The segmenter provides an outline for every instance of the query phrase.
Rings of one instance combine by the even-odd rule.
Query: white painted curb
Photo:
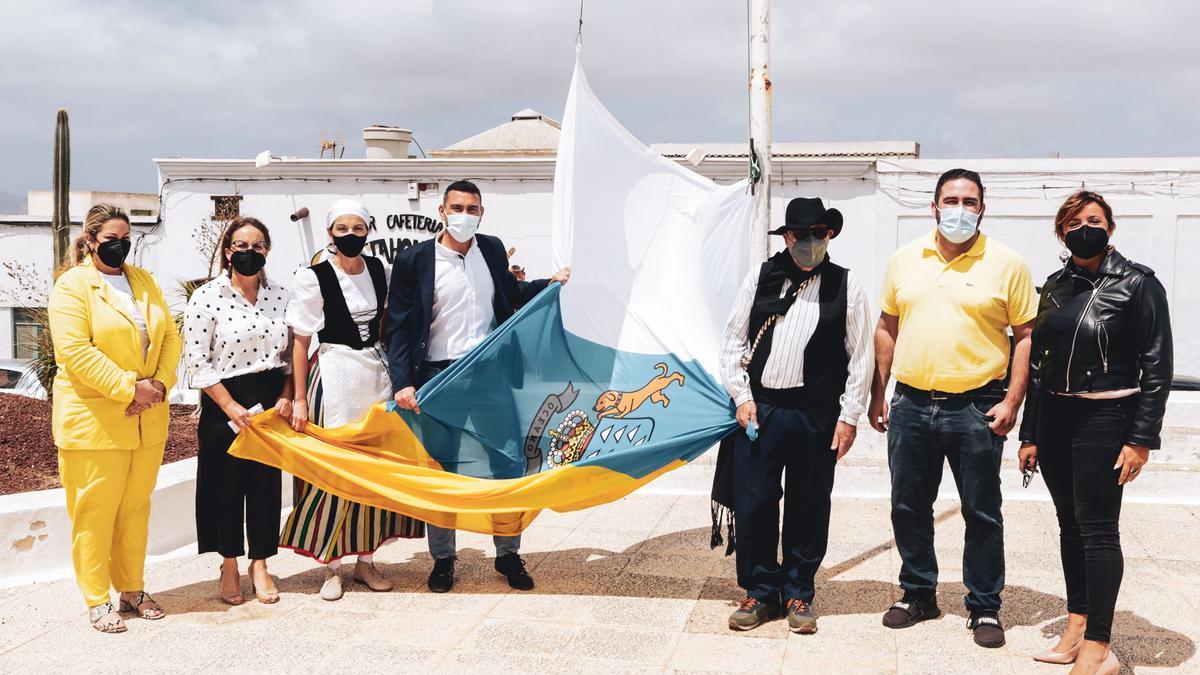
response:
[[[47,490],[0,496],[0,588],[73,576],[71,557],[71,526],[66,510],[65,490],[58,488]],[[152,500],[147,563],[195,553],[195,491],[196,457],[161,466]],[[283,475],[283,502],[290,510],[292,476]]]

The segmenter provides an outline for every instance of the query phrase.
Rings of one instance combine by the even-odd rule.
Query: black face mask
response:
[[[120,268],[123,264],[127,256],[131,249],[131,241],[127,239],[117,239],[104,242],[97,246],[96,252],[101,262],[109,267],[116,268]]]
[[[265,266],[266,258],[264,254],[251,250],[245,251],[237,251],[232,254],[230,261],[234,270],[244,276],[251,276],[255,275]]]
[[[366,244],[367,237],[350,234],[334,236],[333,241],[336,248],[340,253],[347,257],[356,257],[360,255]]]
[[[1108,229],[1086,225],[1067,232],[1065,236],[1065,244],[1072,254],[1081,259],[1091,259],[1105,251],[1109,241]]]

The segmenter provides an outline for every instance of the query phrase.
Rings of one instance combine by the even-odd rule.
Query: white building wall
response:
[[[437,209],[441,202],[441,192],[431,192],[411,200],[392,183],[365,182],[342,185],[299,181],[272,182],[177,183],[164,190],[163,222],[145,249],[139,251],[139,260],[157,274],[165,287],[174,287],[177,281],[205,276],[205,262],[196,250],[194,234],[200,222],[212,216],[212,194],[241,194],[240,215],[256,217],[266,224],[272,235],[272,249],[268,257],[267,275],[289,281],[295,271],[308,265],[313,254],[327,245],[326,215],[333,200],[350,197],[361,200],[375,221],[368,237],[368,251],[387,260],[408,245],[432,237],[439,226]],[[532,276],[550,276],[550,222],[552,195],[551,181],[479,180],[485,211],[480,232],[500,236],[507,246],[517,248],[512,261],[525,267]],[[289,215],[306,206],[311,215],[294,223]],[[438,183],[443,190],[448,181]]]
[[[1188,265],[1200,247],[1200,190],[1200,159],[1168,158],[1136,160],[945,160],[777,162],[772,194],[773,226],[782,223],[787,201],[796,196],[817,196],[844,213],[845,229],[831,246],[831,255],[859,275],[877,310],[876,296],[887,260],[897,246],[928,233],[934,225],[928,208],[938,173],[958,165],[981,171],[988,191],[982,229],[1024,255],[1038,284],[1058,266],[1062,247],[1052,235],[1053,216],[1064,198],[1083,184],[1108,196],[1118,220],[1114,244],[1127,256],[1154,268],[1171,299],[1177,369],[1180,374],[1200,375],[1200,285],[1189,281]],[[135,228],[140,236],[133,260],[154,272],[170,301],[179,304],[178,282],[207,274],[193,238],[198,223],[212,216],[212,195],[242,195],[241,214],[259,217],[272,231],[274,247],[269,257],[268,274],[285,282],[326,242],[325,214],[331,201],[347,196],[361,199],[376,219],[369,241],[372,250],[388,258],[393,249],[433,236],[428,226],[436,220],[442,190],[456,177],[471,176],[484,192],[483,232],[499,236],[516,251],[513,260],[535,278],[551,275],[552,160],[442,160],[305,162],[256,170],[252,162],[167,160],[159,163],[164,182],[161,225]],[[0,226],[0,244],[7,260],[25,261],[48,273],[51,258],[48,227]],[[698,170],[724,183],[741,176],[741,163],[703,162]],[[0,357],[11,355],[11,315],[0,314]],[[13,281],[0,273],[0,308],[9,307]],[[438,184],[409,200],[409,181]],[[311,216],[294,224],[287,216],[306,206]],[[262,171],[270,171],[281,180],[263,180]]]
[[[1114,243],[1127,257],[1153,267],[1170,295],[1175,330],[1177,371],[1184,374],[1200,374],[1200,285],[1184,283],[1189,252],[1200,248],[1200,192],[1190,193],[1187,185],[1200,185],[1200,160],[1183,158],[1119,160],[843,160],[778,161],[772,192],[772,226],[782,224],[787,201],[796,196],[817,196],[844,213],[846,227],[831,246],[831,255],[859,275],[877,310],[877,293],[888,258],[897,246],[927,234],[934,227],[929,205],[938,174],[958,165],[980,171],[987,189],[984,231],[1025,255],[1037,284],[1059,266],[1063,246],[1053,237],[1053,217],[1064,198],[1083,185],[1107,195],[1118,220]],[[371,239],[424,239],[432,233],[385,227],[389,217],[422,216],[436,220],[440,194],[454,176],[474,176],[484,193],[485,216],[481,230],[499,236],[518,250],[513,259],[535,278],[552,274],[549,239],[553,162],[461,161],[450,167],[409,160],[385,180],[358,179],[354,182],[262,181],[234,183],[172,182],[164,188],[163,227],[174,243],[160,249],[172,260],[171,273],[199,273],[186,241],[177,235],[211,213],[211,194],[243,194],[242,213],[259,216],[278,234],[268,270],[272,274],[288,274],[305,263],[309,250],[325,241],[323,214],[333,198],[359,196],[378,220]],[[741,163],[705,161],[697,170],[724,183],[740,177]],[[409,201],[407,178],[421,181],[420,171],[442,171],[438,189]],[[299,206],[308,206],[313,216],[300,227],[286,219]],[[204,167],[207,172],[244,172],[244,163]],[[308,162],[310,177],[335,176]]]

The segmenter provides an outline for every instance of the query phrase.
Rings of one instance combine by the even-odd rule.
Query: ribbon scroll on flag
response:
[[[571,282],[561,288],[555,283],[418,392],[421,415],[379,404],[362,420],[344,427],[296,432],[269,411],[256,417],[231,449],[231,454],[273,465],[347,499],[411,515],[436,525],[493,534],[514,534],[525,528],[541,509],[572,510],[612,501],[702,454],[736,426],[731,401],[716,377],[719,339],[735,293],[746,272],[748,235],[754,205],[744,182],[722,187],[647,148],[622,127],[593,94],[577,61],[564,115],[555,175],[553,227],[555,264],[572,266]]]

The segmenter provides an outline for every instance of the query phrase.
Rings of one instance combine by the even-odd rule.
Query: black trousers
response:
[[[735,431],[733,499],[738,584],[752,597],[766,604],[778,606],[792,598],[811,603],[815,594],[815,576],[826,553],[836,458],[836,452],[830,449],[834,425],[815,423],[813,417],[803,409],[777,406],[758,401],[759,436],[752,443],[742,431]],[[779,504],[781,497],[784,501],[782,544],[784,561],[779,561]]]
[[[1118,483],[1118,471],[1113,468],[1124,444],[1136,405],[1137,396],[1111,400],[1092,400],[1058,396],[1043,391],[1039,404],[1037,439],[1040,470],[1054,502],[1060,527],[1060,548],[1067,593],[1068,612],[1087,615],[1085,639],[1109,642],[1115,605],[1123,575],[1123,555],[1120,544],[1119,521],[1123,489]]]
[[[245,542],[249,543],[249,559],[256,560],[274,556],[278,551],[281,504],[281,473],[279,469],[256,462],[229,456],[228,451],[237,436],[228,424],[229,419],[211,398],[202,393],[198,437],[199,443],[197,463],[196,508],[197,541],[200,553],[217,552],[227,559],[246,555]],[[248,409],[258,403],[268,409],[274,406],[282,392],[285,375],[282,368],[225,379],[221,381],[234,400]]]

